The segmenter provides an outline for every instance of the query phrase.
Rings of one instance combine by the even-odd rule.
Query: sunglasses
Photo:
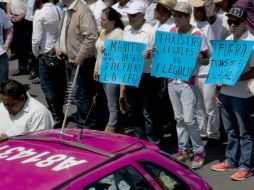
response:
[[[227,22],[230,27],[233,23],[235,27],[236,25],[236,27],[240,25],[242,22],[243,21],[237,20],[232,20],[228,19]]]

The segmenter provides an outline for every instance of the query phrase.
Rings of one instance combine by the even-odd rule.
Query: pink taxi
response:
[[[0,143],[0,189],[37,189],[41,190],[48,189],[63,189],[76,190],[80,189],[87,190],[212,190],[205,181],[191,170],[176,161],[164,153],[160,152],[159,148],[151,143],[127,136],[90,130],[84,130],[80,140],[80,130],[76,129],[66,129],[60,139],[59,134],[59,130],[52,130],[40,132],[18,137],[14,137]]]

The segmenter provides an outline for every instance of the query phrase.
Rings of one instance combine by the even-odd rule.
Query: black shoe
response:
[[[205,146],[207,148],[213,148],[221,145],[223,143],[218,139],[209,138]]]
[[[17,59],[17,54],[13,53],[12,53],[9,58],[9,61],[12,61]]]
[[[12,75],[13,76],[26,75],[28,74],[28,71],[19,69],[15,70],[17,71],[12,72],[11,76]]]

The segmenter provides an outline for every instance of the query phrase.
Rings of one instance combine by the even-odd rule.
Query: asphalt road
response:
[[[211,170],[210,167],[213,164],[223,160],[224,158],[224,154],[226,143],[225,143],[220,146],[212,149],[207,150],[206,155],[207,153],[206,160],[206,165],[202,168],[197,171],[200,175],[206,179],[208,183],[212,186],[214,190],[254,190],[254,175],[245,180],[240,182],[230,180],[230,177],[234,171],[216,172]],[[29,80],[27,75],[22,75],[24,76],[10,77],[10,78],[14,79],[28,86],[30,95],[34,97],[41,102],[46,105],[44,97],[39,84],[34,84]],[[177,149],[176,146],[176,140],[170,137],[170,135],[166,135],[161,144],[160,148],[167,152],[171,154],[175,154]],[[15,70],[16,70],[17,66],[17,61],[10,61],[10,73]],[[71,106],[69,114],[70,115],[75,112],[75,107]],[[72,125],[72,123],[68,123],[68,126]]]

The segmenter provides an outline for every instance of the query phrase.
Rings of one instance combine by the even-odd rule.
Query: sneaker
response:
[[[201,152],[196,152],[194,153],[194,157],[191,167],[193,169],[197,169],[201,168],[204,164],[205,163],[205,159],[203,153]]]
[[[183,150],[180,148],[179,148],[177,153],[176,156],[177,160],[180,160],[178,161],[184,162],[190,159],[190,155],[188,151]]]
[[[223,171],[231,169],[235,169],[235,167],[225,162],[220,163],[216,164],[215,164],[211,166],[211,169],[215,171]]]
[[[238,169],[230,178],[233,180],[240,181],[244,180],[253,174],[251,171],[242,169]]]

